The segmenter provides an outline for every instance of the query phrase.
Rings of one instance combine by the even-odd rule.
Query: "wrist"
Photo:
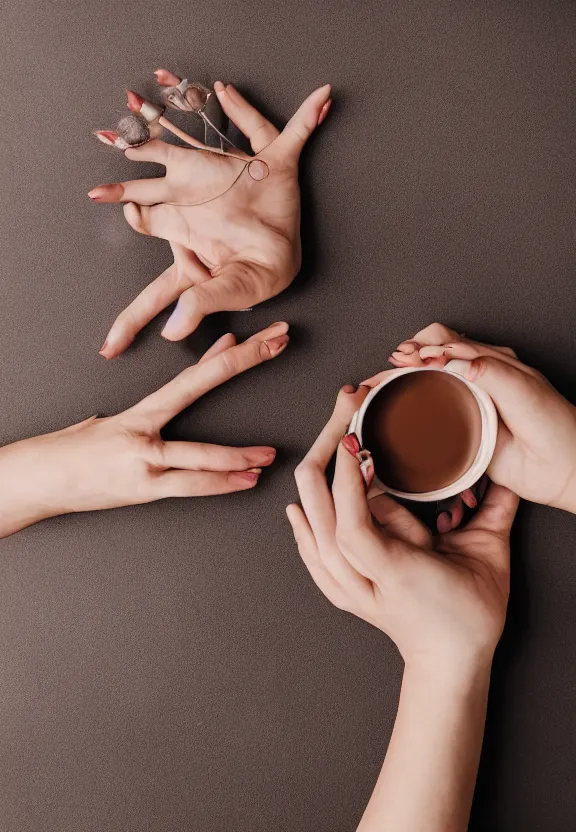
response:
[[[488,682],[490,678],[493,656],[493,651],[471,653],[448,657],[440,653],[436,654],[423,654],[411,657],[405,663],[404,675],[406,679],[415,680],[418,684],[456,691],[460,690],[465,691]]]
[[[42,520],[62,512],[58,507],[56,490],[48,481],[46,470],[42,463],[41,447],[31,447],[32,440],[25,440],[0,448],[0,539]]]

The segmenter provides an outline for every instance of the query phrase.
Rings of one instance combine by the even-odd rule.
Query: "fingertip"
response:
[[[328,99],[323,105],[318,118],[318,127],[322,124],[326,117],[330,109],[332,103],[332,99]]]
[[[253,470],[246,470],[248,471],[236,472],[231,472],[228,476],[230,482],[242,490],[253,488],[258,482],[260,474]]]
[[[288,335],[281,335],[271,339],[267,339],[262,342],[262,346],[266,349],[268,354],[261,354],[263,358],[274,358],[284,351],[290,340]]]
[[[214,91],[218,94],[225,93],[226,89],[224,84],[220,81],[215,81],[214,84]]]
[[[445,534],[451,531],[452,527],[452,523],[451,516],[448,512],[443,512],[438,515],[436,523],[438,532],[441,534]]]

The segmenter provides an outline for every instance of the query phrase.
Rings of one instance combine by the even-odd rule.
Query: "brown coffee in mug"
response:
[[[463,382],[452,374],[436,371],[422,371],[402,375],[384,386],[369,405],[364,416],[362,431],[363,446],[372,452],[376,474],[382,483],[395,490],[411,493],[432,492],[450,485],[456,481],[470,468],[479,450],[482,433],[481,413],[475,396]]]

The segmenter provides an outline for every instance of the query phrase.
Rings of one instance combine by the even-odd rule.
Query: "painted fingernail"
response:
[[[365,483],[366,491],[368,491],[375,477],[375,470],[372,455],[367,451],[363,451],[364,457],[360,465],[361,473]]]
[[[326,117],[330,109],[332,103],[332,99],[329,99],[323,106],[321,110],[318,119],[318,123],[317,121],[318,126],[322,124]]]
[[[131,90],[127,90],[127,106],[132,112],[139,113],[145,100],[145,99],[133,91]]]
[[[157,69],[154,73],[159,84],[163,86],[175,86],[179,84],[181,79],[169,70],[163,69]]]
[[[345,448],[351,455],[355,457],[360,451],[360,444],[358,439],[355,433],[352,433],[345,436],[341,441],[342,444]]]
[[[447,512],[443,512],[437,516],[437,529],[440,534],[445,534],[451,531],[452,526],[451,521],[451,515]]]
[[[113,146],[119,149],[124,150],[129,147],[128,143],[115,131],[105,130],[96,130],[92,132],[102,143]]]
[[[98,186],[90,191],[88,195],[93,201],[108,202],[119,202],[122,198],[124,194],[124,186],[120,183],[113,183],[111,184]]]
[[[477,507],[478,503],[476,498],[472,490],[468,488],[460,494],[462,500],[469,508],[473,509]]]
[[[288,335],[284,334],[264,342],[267,346],[271,357],[274,357],[284,350],[290,339]]]
[[[257,482],[260,473],[257,473],[253,470],[247,470],[249,471],[238,472],[234,472],[233,477],[238,478],[248,483],[253,484]]]
[[[108,345],[108,340],[107,338],[99,351],[99,354],[103,354],[106,349]]]

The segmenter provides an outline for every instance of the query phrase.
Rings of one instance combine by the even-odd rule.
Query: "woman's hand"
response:
[[[456,668],[479,662],[489,665],[504,624],[509,588],[509,534],[519,499],[502,486],[492,484],[479,511],[465,529],[434,537],[413,515],[389,497],[382,494],[367,502],[366,487],[358,460],[347,449],[351,440],[341,441],[350,420],[368,391],[362,387],[355,392],[340,391],[334,414],[295,473],[302,506],[290,505],[287,511],[302,558],[318,587],[335,606],[357,615],[387,633],[397,645],[407,664]],[[327,484],[324,470],[337,447],[337,459],[332,494]]]
[[[237,346],[233,334],[226,334],[213,345],[197,364],[185,370],[165,386],[122,413],[108,418],[93,417],[60,431],[18,442],[0,449],[0,479],[2,494],[0,505],[0,538],[42,519],[64,513],[102,509],[148,502],[163,498],[214,495],[249,489],[256,485],[262,467],[270,465],[275,457],[275,449],[267,446],[237,448],[182,441],[163,441],[159,433],[167,422],[211,389],[252,367],[279,355],[288,344],[287,323],[277,323]]]
[[[252,158],[237,151],[233,157],[169,144],[157,139],[124,152],[129,160],[154,162],[166,167],[165,177],[98,186],[88,194],[95,202],[126,203],[124,210],[127,221],[138,232],[170,240],[175,262],[155,280],[120,314],[110,331],[100,353],[110,359],[124,351],[140,330],[170,303],[178,302],[161,335],[170,340],[180,340],[194,331],[205,316],[216,311],[245,309],[283,292],[297,274],[301,261],[298,163],[301,150],[314,129],[324,120],[330,106],[330,85],[318,89],[307,98],[281,133],[231,86],[217,82],[214,88],[222,109],[249,139],[258,159],[247,169],[244,163]],[[164,70],[158,77],[166,84],[178,83],[179,78]]]
[[[389,359],[394,366],[443,366],[452,359],[468,359],[471,363],[467,377],[491,396],[501,416],[496,451],[488,472],[493,481],[511,489],[525,499],[576,512],[576,408],[560,395],[540,373],[522,363],[511,348],[492,346],[470,340],[436,322],[400,345]]]

